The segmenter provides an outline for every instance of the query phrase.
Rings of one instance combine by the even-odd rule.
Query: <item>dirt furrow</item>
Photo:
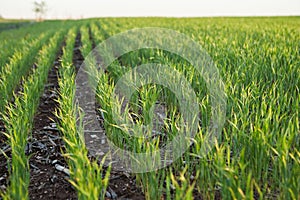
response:
[[[58,166],[64,167],[68,167],[62,154],[63,142],[56,126],[56,118],[54,113],[57,106],[58,92],[59,91],[58,84],[58,72],[60,65],[60,58],[62,55],[62,49],[61,49],[53,66],[49,72],[48,77],[48,81],[45,87],[43,95],[40,99],[40,103],[34,119],[34,125],[31,138],[28,144],[28,153],[32,154],[29,162],[30,166],[30,178],[29,193],[30,199],[77,199],[76,191],[75,190],[68,181],[68,175],[63,172],[57,170]]]

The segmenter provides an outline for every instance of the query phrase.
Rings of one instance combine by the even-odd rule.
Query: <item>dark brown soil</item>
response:
[[[7,166],[7,160],[5,156],[4,156],[2,151],[4,151],[4,153],[9,154],[10,149],[9,145],[6,144],[7,139],[6,138],[3,133],[5,131],[3,122],[0,120],[0,156],[0,192],[6,189],[7,183],[6,184],[8,175]],[[1,200],[1,196],[0,198]]]
[[[54,114],[57,106],[58,90],[58,70],[60,66],[59,58],[61,57],[63,51],[60,51],[58,57],[48,75],[48,82],[45,86],[44,93],[40,99],[40,104],[34,120],[34,126],[30,140],[28,143],[29,148],[29,152],[31,155],[29,162],[30,166],[30,176],[29,195],[30,199],[76,199],[76,193],[74,189],[68,181],[68,176],[62,172],[55,169],[55,163],[65,167],[68,167],[62,155],[63,144],[55,123],[56,117]]]

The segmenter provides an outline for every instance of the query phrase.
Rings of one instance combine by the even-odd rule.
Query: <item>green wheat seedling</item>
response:
[[[22,77],[26,75],[32,66],[34,61],[35,56],[38,52],[44,42],[47,41],[51,34],[41,34],[40,37],[34,40],[26,45],[20,50],[15,52],[11,58],[8,64],[5,65],[0,73],[0,91],[1,95],[0,100],[0,111],[4,111],[5,105],[12,100],[11,99],[14,90],[19,83]]]
[[[86,24],[85,26],[81,26],[80,28],[81,38],[82,43],[81,52],[83,56],[83,57],[87,57],[90,52],[91,52],[92,48],[92,41],[90,39],[88,26]]]
[[[61,74],[61,79],[59,80],[60,90],[59,109],[57,113],[57,117],[59,118],[59,131],[64,135],[63,139],[65,142],[66,153],[64,154],[67,159],[71,174],[71,179],[70,181],[77,191],[79,199],[97,199],[100,197],[104,200],[104,195],[108,184],[109,170],[106,172],[105,177],[102,177],[103,171],[102,167],[103,163],[99,166],[96,161],[92,162],[87,157],[88,152],[85,145],[84,140],[83,129],[77,126],[78,107],[75,106],[74,102],[75,90],[74,83],[75,77],[70,66],[61,66],[66,69]]]
[[[0,56],[1,54],[0,61],[0,70],[5,67],[6,64],[8,64],[10,59],[18,52],[27,47],[35,40],[44,34],[45,29],[50,30],[54,28],[54,29],[58,27],[56,23],[50,23],[50,25],[47,21],[46,23],[34,24],[33,26],[23,27],[19,29],[17,29],[6,31],[1,31],[0,36]]]
[[[196,181],[191,182],[190,178],[187,174],[188,167],[186,167],[178,173],[178,177],[170,170],[166,178],[166,199],[174,199],[178,200],[183,199],[191,200],[194,199],[193,196],[193,191],[196,184]],[[198,171],[193,179],[197,179],[199,174],[198,175]]]
[[[39,98],[44,88],[45,82],[46,84],[48,72],[54,61],[60,44],[63,41],[62,32],[59,32],[50,39],[49,45],[44,45],[37,59],[37,64],[39,67],[34,70],[27,80],[24,80],[23,91],[19,96],[15,95],[15,100],[14,104],[9,104],[7,107],[8,114],[3,116],[5,124],[6,130],[5,136],[7,136],[9,145],[11,146],[11,153],[12,157],[10,165],[9,188],[8,186],[6,193],[2,195],[4,199],[28,199],[29,173],[29,166],[28,162],[29,158],[25,153],[25,150],[27,142],[27,138],[30,136],[33,124],[33,118],[39,104]]]
[[[90,161],[88,157],[88,152],[85,145],[83,127],[79,126],[82,122],[78,123],[77,121],[78,113],[80,117],[83,114],[79,114],[79,109],[75,104],[75,77],[74,68],[72,64],[73,51],[76,34],[76,29],[74,28],[69,31],[65,48],[63,48],[62,65],[59,71],[60,75],[59,81],[60,93],[60,97],[58,100],[59,108],[56,113],[59,120],[58,128],[63,136],[63,139],[65,143],[65,151],[64,155],[66,158],[70,169],[71,183],[76,189],[78,194],[78,199],[104,199],[106,189],[108,185],[110,171],[110,167],[106,172],[103,178],[103,161],[99,166],[96,161]],[[81,32],[84,38],[85,36],[85,29],[82,27]]]

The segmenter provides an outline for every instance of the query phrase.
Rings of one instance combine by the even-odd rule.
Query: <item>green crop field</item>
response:
[[[223,18],[107,18],[76,20],[57,20],[31,23],[27,21],[0,22],[0,143],[0,199],[19,199],[46,198],[42,195],[56,195],[55,190],[49,193],[48,188],[69,188],[64,196],[45,196],[57,199],[66,199],[72,194],[72,199],[179,199],[300,199],[300,135],[299,122],[300,82],[300,17],[267,17]],[[183,109],[179,97],[167,86],[171,86],[186,99],[190,88],[195,95],[196,106],[187,105],[188,110],[200,110],[193,118],[193,123],[196,127],[194,137],[183,137],[190,145],[179,158],[172,160],[169,165],[142,172],[118,171],[109,162],[105,162],[109,155],[92,154],[84,134],[84,118],[87,114],[77,101],[77,82],[76,77],[85,58],[90,58],[84,62],[98,64],[97,55],[89,54],[97,45],[118,34],[133,29],[146,27],[167,28],[183,34],[208,54],[218,72],[223,90],[215,92],[210,90],[207,79],[216,80],[212,77],[204,77],[187,58],[164,49],[152,48],[145,48],[133,50],[119,56],[103,70],[87,69],[92,78],[96,81],[95,96],[95,110],[100,119],[99,124],[105,132],[106,137],[119,148],[138,153],[154,153],[180,134],[193,132],[192,125],[184,122]],[[213,118],[214,108],[212,104],[219,95],[224,97],[224,122],[221,127],[217,127],[220,133],[208,146],[210,150],[203,154],[202,148],[205,144]],[[134,70],[141,65],[150,67],[149,63],[155,63],[156,81],[164,84],[156,84],[134,76]],[[120,84],[122,88],[134,90],[129,99],[119,98],[112,94]],[[184,77],[184,81],[180,82],[170,73],[165,71],[163,76],[158,68],[162,65]],[[181,45],[170,35],[159,40],[163,45]],[[148,169],[156,162],[146,158],[143,163],[136,161],[140,165]],[[125,44],[116,44],[112,50],[115,55],[124,48]],[[51,120],[53,127],[45,128],[50,123],[39,126],[40,121]],[[146,34],[142,40],[146,41],[152,37]],[[127,40],[139,46],[139,41]],[[158,112],[154,104],[163,107]],[[138,82],[139,87],[132,86],[133,82]],[[102,49],[97,49],[97,53],[101,55]],[[53,105],[48,102],[54,97]],[[126,119],[120,123],[119,118]],[[187,49],[191,52],[198,49]]]

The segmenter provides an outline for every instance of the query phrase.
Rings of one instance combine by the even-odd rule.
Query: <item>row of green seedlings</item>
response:
[[[21,41],[24,43],[24,47],[20,49],[15,51],[14,55],[10,58],[9,62],[1,69],[0,76],[0,91],[1,95],[0,100],[0,112],[3,112],[8,102],[10,102],[13,95],[13,92],[19,84],[22,77],[26,76],[34,64],[34,60],[35,56],[39,51],[44,43],[49,40],[51,34],[41,34],[38,38],[31,41]]]
[[[5,134],[8,139],[8,142],[11,148],[11,161],[7,156],[9,173],[9,185],[5,193],[2,195],[3,199],[28,199],[28,188],[30,180],[29,165],[29,157],[25,151],[27,143],[27,138],[30,137],[33,125],[34,115],[39,104],[39,98],[44,89],[44,85],[46,82],[49,69],[53,66],[57,53],[64,37],[63,31],[59,31],[50,39],[49,44],[44,45],[39,52],[36,62],[37,67],[33,70],[28,79],[24,79],[23,92],[19,95],[14,94],[15,101],[7,106],[7,113],[3,115],[6,130]]]
[[[73,22],[61,21],[60,23],[59,21],[55,22],[48,21],[46,22],[33,24],[29,26],[25,26],[21,28],[1,32],[0,35],[0,56],[1,54],[0,60],[0,70],[2,69],[1,68],[5,68],[5,64],[9,62],[9,61],[17,51],[22,52],[22,49],[26,48],[26,46],[29,47],[32,42],[38,38],[41,34],[45,32],[45,30],[53,30],[58,28],[63,24],[68,24]],[[25,49],[25,51],[29,51],[27,50]]]
[[[59,79],[60,97],[58,100],[59,108],[56,112],[59,121],[58,126],[60,131],[63,136],[63,139],[65,143],[65,149],[64,156],[66,157],[70,171],[71,184],[76,188],[78,195],[78,199],[104,199],[109,180],[110,168],[104,173],[103,162],[98,166],[97,160],[91,162],[88,157],[88,151],[85,144],[84,133],[81,120],[82,118],[82,114],[75,102],[75,92],[76,88],[75,83],[75,70],[72,62],[75,39],[77,31],[77,28],[72,28],[67,35],[66,45],[63,49],[63,55],[61,59],[61,67],[59,71],[60,78]],[[83,43],[82,52],[85,57],[91,50],[91,42],[89,38],[88,30],[86,26],[82,26],[80,30],[82,43]]]
[[[136,153],[154,152],[160,148],[161,141],[165,139],[164,137],[172,137],[182,131],[177,128],[181,125],[176,106],[170,106],[166,114],[169,118],[164,121],[166,129],[164,134],[151,140],[154,126],[150,125],[154,119],[150,116],[153,115],[153,106],[163,95],[159,94],[162,88],[155,85],[146,85],[141,88],[137,88],[133,96],[129,101],[130,106],[122,107],[125,99],[114,98],[113,93],[118,79],[128,71],[130,67],[126,68],[122,67],[116,59],[107,69],[107,73],[101,73],[94,68],[90,68],[90,74],[97,81],[98,85],[96,96],[101,108],[105,121],[105,130],[108,137],[114,144],[122,149],[126,149]],[[161,199],[162,197],[180,199],[193,199],[192,193],[195,183],[188,178],[189,171],[184,166],[180,166],[175,170],[171,168],[156,170],[149,172],[139,173],[133,174],[136,176],[137,182],[142,188],[146,199]],[[96,43],[100,44],[105,36],[97,27],[92,25],[92,33]],[[148,169],[148,167],[157,164],[150,159],[146,159],[141,163],[129,163],[133,165],[140,164],[140,168]],[[129,76],[123,84],[127,87],[133,87],[129,85],[136,81],[134,76]],[[121,120],[125,119],[122,125],[117,123],[116,117],[120,117]],[[144,129],[145,125],[149,125],[147,130]],[[134,123],[133,127],[127,126]],[[142,81],[141,85],[146,84]]]
[[[36,38],[37,38],[37,36],[28,38],[28,37],[22,39],[22,38],[17,39],[11,38],[8,39],[5,35],[0,35],[1,44],[0,45],[0,56],[1,54],[0,63],[0,68],[1,70],[8,61],[9,63],[9,60],[16,51],[21,49],[28,45],[28,43]],[[20,35],[24,35],[23,31]],[[12,32],[10,35],[14,35]]]
[[[13,55],[16,49],[19,49],[28,44],[28,41],[30,41],[30,39],[26,39],[28,38],[21,40],[21,43],[19,40],[18,42],[16,41],[13,42],[8,40],[3,40],[1,41],[0,50],[0,56],[1,54],[0,63],[0,70],[2,69],[7,62],[9,62],[10,57]]]
[[[208,29],[203,27],[190,34],[197,35],[196,40],[204,45],[216,62],[222,74],[227,90],[228,99],[227,112],[227,122],[223,131],[223,135],[225,140],[219,151],[225,153],[218,168],[212,165],[203,163],[203,168],[208,169],[203,184],[209,183],[210,187],[217,184],[221,191],[222,196],[230,196],[237,198],[247,196],[246,193],[253,192],[261,198],[276,197],[284,199],[296,199],[300,191],[299,187],[300,179],[297,175],[300,169],[299,138],[299,90],[299,62],[295,58],[299,57],[299,52],[293,50],[298,48],[293,42],[300,36],[289,30],[292,26],[285,30],[280,29],[274,24],[270,24],[263,28],[243,28],[235,23],[228,26],[231,28],[220,32],[214,28],[205,33],[200,29]],[[286,30],[293,36],[293,40],[286,40]],[[254,191],[245,189],[250,184],[254,185]],[[239,27],[239,32],[234,31],[235,27]],[[207,179],[212,180],[207,183]]]

